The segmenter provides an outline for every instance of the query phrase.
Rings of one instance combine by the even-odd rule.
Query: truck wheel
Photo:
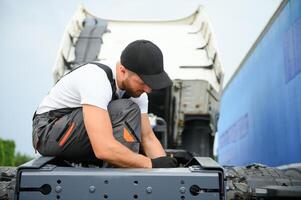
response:
[[[299,166],[287,168],[287,169],[282,170],[285,174],[286,175],[290,177],[297,178],[301,180],[301,164],[299,164]]]
[[[300,186],[301,182],[301,177],[294,177],[290,176],[281,170],[276,168],[269,167],[259,164],[251,164],[251,165],[244,167],[223,166],[226,175],[227,185],[227,200],[237,200],[266,199],[278,199],[276,200],[285,199],[285,200],[292,199],[300,199],[300,191],[297,192],[295,187]],[[265,191],[261,188],[270,188],[272,192]]]
[[[194,120],[190,121],[185,122],[185,127],[182,133],[182,142],[184,149],[199,156],[206,157],[212,157],[213,155],[213,146],[214,138],[211,134],[211,130],[209,126],[206,122]]]
[[[10,167],[0,167],[0,200],[12,200],[14,196],[15,186],[16,180],[15,182],[16,172],[16,168]]]

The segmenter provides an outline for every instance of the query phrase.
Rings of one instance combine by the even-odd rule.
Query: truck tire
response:
[[[182,134],[182,142],[183,148],[190,152],[194,153],[196,155],[203,157],[213,157],[213,146],[214,138],[211,134],[211,129],[207,123],[203,121],[199,120],[193,120],[185,122],[185,126],[183,131]]]
[[[260,164],[254,164],[244,167],[240,167],[224,166],[226,176],[227,184],[227,200],[254,200],[261,199],[259,200],[270,199],[284,200],[293,199],[301,199],[301,194],[300,190],[301,186],[301,178],[288,176],[282,170],[275,168],[268,167]]]
[[[286,175],[291,177],[298,178],[300,181],[301,179],[301,163],[299,166],[287,168],[288,169],[282,169],[282,170],[285,174]]]
[[[0,167],[0,200],[12,200],[14,196],[15,186],[16,182],[15,177],[16,179],[16,168],[12,167]]]

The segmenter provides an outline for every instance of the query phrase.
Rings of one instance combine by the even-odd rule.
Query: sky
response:
[[[228,81],[278,6],[282,0],[173,0],[88,0],[84,1],[76,0],[63,1],[59,0],[44,1],[40,0],[0,0],[0,56],[1,60],[0,73],[0,89],[1,93],[0,104],[0,138],[15,140],[17,151],[30,155],[34,155],[31,140],[31,124],[32,116],[36,108],[53,84],[52,75],[52,69],[65,27],[80,3],[87,7],[99,17],[105,18],[128,19],[174,19],[186,16],[199,5],[203,5],[211,21],[223,70],[225,74],[224,83]]]

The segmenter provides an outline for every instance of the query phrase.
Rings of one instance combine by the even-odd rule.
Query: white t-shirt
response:
[[[58,81],[39,105],[37,110],[37,114],[45,113],[52,110],[64,108],[69,108],[82,107],[83,104],[93,105],[106,110],[108,105],[111,100],[112,96],[112,90],[110,82],[104,70],[96,65],[92,64],[88,64],[83,66],[67,75],[63,77]],[[140,97],[136,98],[130,98],[133,102],[137,103],[140,108],[141,113],[147,113],[148,109],[148,97],[146,93],[143,93]],[[117,89],[117,94],[121,95],[125,91]],[[115,67],[112,71],[114,77],[116,76]]]

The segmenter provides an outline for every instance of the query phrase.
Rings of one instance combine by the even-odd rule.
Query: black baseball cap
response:
[[[122,52],[120,60],[121,64],[126,68],[135,73],[152,89],[155,90],[162,89],[168,87],[172,85],[172,81],[164,70],[163,67],[163,55],[159,47],[150,41],[146,40],[137,40],[127,45]]]

